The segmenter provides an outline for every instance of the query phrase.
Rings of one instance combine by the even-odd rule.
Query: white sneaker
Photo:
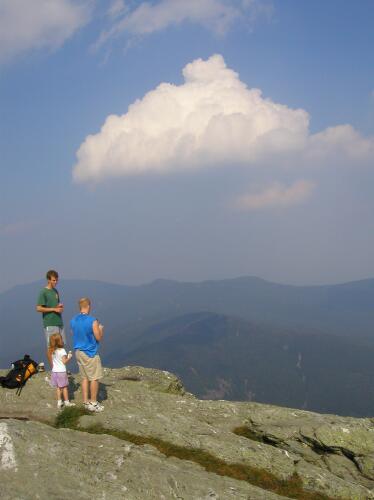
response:
[[[73,402],[67,401],[65,401],[64,406],[67,407],[72,407],[77,405]]]
[[[86,410],[87,409],[92,412],[101,412],[104,410],[104,406],[97,402],[91,402],[86,406]]]
[[[58,400],[57,403],[57,407],[58,409],[62,409],[64,405],[64,402],[62,400]]]

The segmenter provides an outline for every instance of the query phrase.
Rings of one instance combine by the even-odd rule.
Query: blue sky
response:
[[[135,284],[161,277],[182,280],[215,279],[253,274],[274,281],[299,284],[330,283],[374,277],[374,183],[374,63],[374,1],[218,0],[97,1],[93,0],[0,0],[0,222],[1,290],[42,277],[49,267],[57,268],[64,278],[87,278]]]

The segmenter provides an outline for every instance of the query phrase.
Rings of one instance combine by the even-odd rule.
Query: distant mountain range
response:
[[[188,390],[204,399],[223,399],[262,402],[323,412],[355,416],[374,415],[374,348],[354,344],[347,339],[325,334],[300,335],[294,332],[261,326],[231,317],[209,313],[198,313],[183,316],[153,327],[143,334],[144,342],[139,349],[127,354],[119,349],[109,357],[113,366],[120,366],[121,362],[169,370],[179,375]]]
[[[161,280],[139,286],[123,286],[94,281],[69,280],[61,281],[59,288],[65,306],[64,319],[67,326],[71,317],[76,311],[76,303],[80,296],[91,296],[96,316],[106,325],[105,340],[102,346],[102,355],[105,365],[116,366],[131,362],[170,370],[179,374],[189,390],[203,397],[252,400],[360,416],[373,414],[371,391],[374,373],[371,369],[374,351],[374,279],[329,286],[295,286],[274,284],[252,276],[235,279],[189,283]],[[45,350],[40,314],[35,312],[35,302],[43,281],[16,287],[0,294],[1,339],[0,366],[5,367],[14,359],[28,352],[38,359],[43,359]]]

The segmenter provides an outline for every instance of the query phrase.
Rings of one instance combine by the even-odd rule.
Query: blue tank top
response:
[[[81,313],[72,318],[70,325],[73,333],[73,345],[74,349],[82,351],[89,357],[93,357],[97,354],[98,350],[99,344],[94,335],[92,326],[96,318],[89,315]]]

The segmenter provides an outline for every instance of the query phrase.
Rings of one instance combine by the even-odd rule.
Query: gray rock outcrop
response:
[[[52,428],[57,412],[53,398],[54,392],[43,374],[37,374],[28,382],[19,398],[14,391],[0,389],[0,497],[5,499],[54,498],[98,498],[140,500],[147,498],[162,499],[273,499],[282,497],[272,492],[226,476],[219,476],[190,461],[165,456],[149,444],[140,446],[109,435],[83,432],[96,424],[108,431],[124,431],[136,436],[153,437],[184,448],[203,450],[223,461],[263,469],[284,480],[298,474],[306,491],[332,498],[360,500],[374,498],[374,425],[371,419],[359,419],[320,414],[254,403],[239,403],[224,401],[201,401],[185,391],[179,380],[170,373],[138,367],[127,367],[120,369],[106,369],[100,388],[100,398],[105,406],[104,412],[80,417],[78,430]],[[70,379],[71,394],[76,403],[80,403],[79,376]],[[232,431],[241,427],[240,436]]]
[[[107,435],[93,435],[67,429],[55,429],[36,422],[22,422],[15,420],[2,421],[0,423],[0,447],[1,451],[0,468],[1,491],[0,496],[2,500],[29,499],[125,499],[178,499],[183,498],[206,499],[276,499],[280,497],[249,485],[243,482],[205,472],[202,468],[195,464],[174,459],[167,459],[150,446],[139,447]]]

